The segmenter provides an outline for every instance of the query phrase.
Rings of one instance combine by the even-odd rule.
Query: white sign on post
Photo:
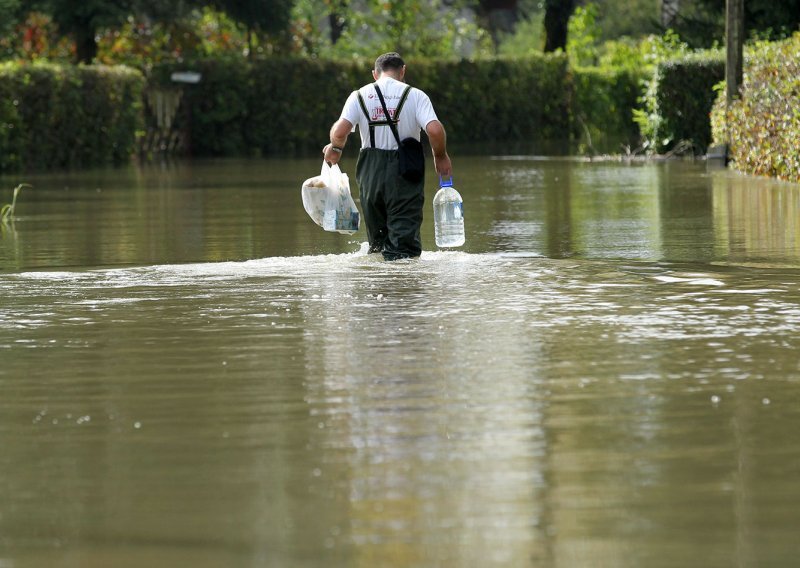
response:
[[[171,75],[171,79],[173,82],[195,84],[200,82],[202,76],[201,73],[188,71],[184,71],[180,72],[173,72]]]

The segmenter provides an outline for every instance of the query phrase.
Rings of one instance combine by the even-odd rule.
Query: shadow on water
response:
[[[796,485],[800,388],[796,337],[800,329],[796,186],[710,171],[698,163],[633,164],[595,163],[501,155],[461,163],[454,181],[466,200],[467,246],[461,251],[434,251],[430,214],[422,231],[426,250],[420,259],[388,263],[363,251],[363,236],[326,235],[305,216],[299,201],[299,184],[319,167],[315,159],[283,162],[220,161],[128,170],[40,176],[19,207],[14,236],[3,236],[0,282],[0,499],[0,560],[18,566],[303,566],[528,566],[675,566],[780,566],[794,561],[800,494]]]

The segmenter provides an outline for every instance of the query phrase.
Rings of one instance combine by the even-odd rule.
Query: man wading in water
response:
[[[386,260],[417,257],[421,254],[420,227],[423,219],[424,189],[424,164],[402,175],[401,170],[398,140],[411,147],[411,155],[419,147],[420,131],[424,128],[431,146],[436,172],[442,177],[450,177],[452,173],[451,161],[446,150],[446,134],[443,126],[438,120],[428,96],[422,91],[403,83],[406,66],[399,54],[393,52],[378,56],[372,74],[376,82],[366,85],[348,97],[341,114],[330,130],[330,143],[323,148],[324,159],[331,164],[337,164],[349,134],[359,127],[362,144],[356,167],[356,180],[359,187],[370,252],[381,252]]]

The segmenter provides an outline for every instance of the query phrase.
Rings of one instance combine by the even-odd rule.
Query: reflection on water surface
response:
[[[794,562],[800,447],[795,435],[800,405],[798,252],[794,219],[798,187],[707,171],[704,166],[678,163],[633,166],[500,158],[472,160],[455,180],[467,203],[467,248],[435,253],[431,226],[425,225],[423,258],[389,263],[361,251],[363,236],[327,235],[304,217],[296,182],[314,162],[182,164],[168,170],[44,176],[15,223],[3,235],[0,314],[0,561],[13,566],[786,566]]]

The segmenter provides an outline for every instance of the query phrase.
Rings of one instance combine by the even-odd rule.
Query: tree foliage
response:
[[[61,32],[71,36],[75,43],[77,62],[91,63],[97,52],[96,34],[101,27],[121,24],[132,11],[132,0],[118,0],[112,3],[105,0],[41,0],[40,5],[52,18],[59,28]]]
[[[707,47],[724,41],[725,27],[725,0],[694,0],[690,3],[681,3],[679,12],[671,27],[693,47]],[[745,33],[750,36],[765,37],[776,39],[788,36],[800,27],[800,0],[746,0],[744,4],[745,14]]]
[[[129,18],[120,29],[106,29],[99,39],[97,61],[107,64],[125,64],[145,70],[156,64],[166,61],[182,62],[203,57],[222,56],[241,57],[247,50],[247,38],[238,25],[225,14],[207,7],[200,10],[191,10],[185,16],[175,19],[152,20],[148,17],[140,16]]]
[[[0,0],[0,35],[6,34],[16,22],[18,17],[18,11],[20,7],[20,0]]]
[[[570,19],[568,25],[567,52],[571,61],[574,65],[583,66],[597,65],[598,59],[599,29],[597,25],[598,9],[596,4],[590,2],[585,6],[578,7]]]
[[[216,0],[215,7],[227,13],[230,17],[239,22],[249,29],[267,33],[275,33],[285,30],[288,26],[292,7],[294,2],[290,0]]]
[[[131,0],[135,15],[148,18],[158,22],[174,22],[182,19],[189,15],[193,9],[201,7],[208,3],[199,0]]]
[[[254,34],[275,34],[288,29],[294,0],[216,0],[214,5],[244,27],[247,33],[248,53],[252,58],[254,51],[253,38]]]
[[[481,21],[482,26],[488,30],[495,44],[499,46],[502,36],[513,33],[519,19],[519,4],[518,0],[477,0],[474,6],[474,8]]]
[[[184,16],[191,7],[200,4],[199,0],[181,0],[175,1],[159,0],[34,0],[28,3],[30,8],[38,9],[48,14],[61,33],[71,37],[75,45],[75,58],[78,62],[89,63],[95,59],[98,49],[97,40],[100,30],[109,27],[116,28],[121,26],[136,14],[157,21],[174,21]]]
[[[347,3],[342,0],[299,0],[295,5],[293,34],[297,51],[302,54],[316,56],[322,55],[348,58],[361,57],[373,57],[382,52],[397,51],[404,55],[421,57],[468,56],[491,52],[489,35],[477,25],[471,12],[465,10],[467,4],[451,0],[364,0],[360,10],[347,10]],[[333,34],[329,24],[332,16],[338,24]]]

